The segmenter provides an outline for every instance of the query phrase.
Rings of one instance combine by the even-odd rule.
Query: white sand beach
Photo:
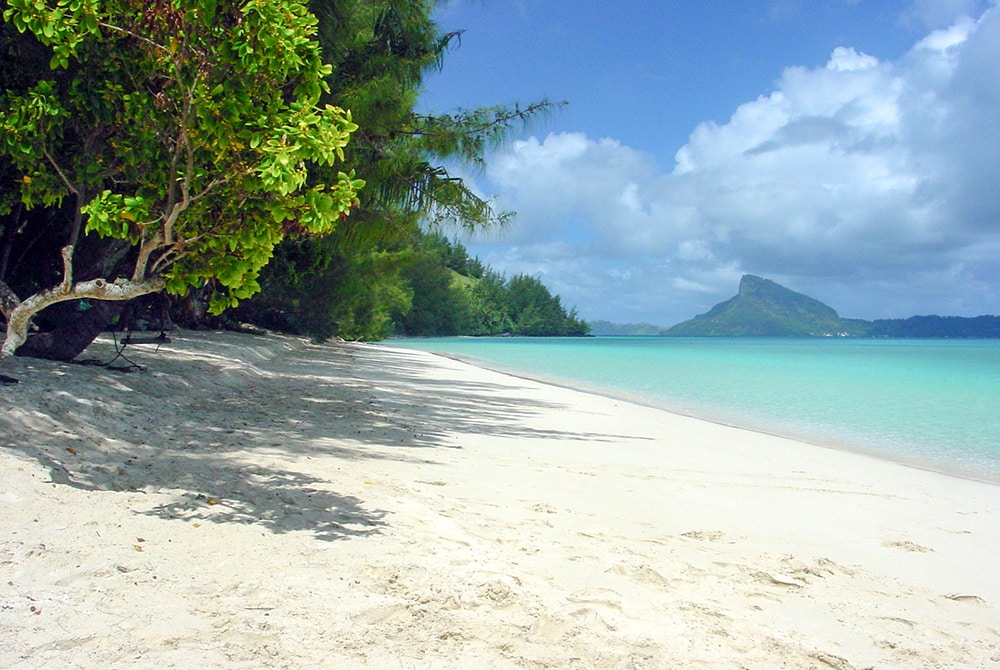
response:
[[[410,669],[533,668],[657,669],[664,668],[1000,668],[1000,486],[720,425],[587,393],[512,377],[433,355],[384,345],[312,344],[295,338],[181,331],[167,345],[132,347],[127,353],[146,370],[132,373],[21,358],[4,363],[2,373],[21,379],[0,392],[0,668],[403,668]],[[112,358],[111,340],[103,337],[82,358]]]

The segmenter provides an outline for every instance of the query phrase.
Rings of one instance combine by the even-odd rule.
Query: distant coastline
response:
[[[842,318],[834,309],[813,298],[790,290],[772,281],[751,275],[744,275],[736,296],[715,306],[707,312],[671,327],[661,327],[648,323],[620,324],[599,320],[589,322],[592,336],[770,337],[845,337],[921,339],[1000,339],[1000,316],[986,315],[971,317],[928,315],[914,316],[903,319],[878,319],[872,321]]]

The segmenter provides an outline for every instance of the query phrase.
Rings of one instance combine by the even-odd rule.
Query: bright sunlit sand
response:
[[[7,668],[836,668],[990,668],[1000,664],[1000,583],[995,552],[1000,545],[1000,487],[716,424],[485,370],[427,353],[376,345],[314,345],[287,337],[180,332],[165,346],[132,347],[127,353],[147,370],[132,372],[15,358],[2,369],[21,383],[0,386],[0,666]],[[111,340],[101,339],[82,358],[112,358]]]

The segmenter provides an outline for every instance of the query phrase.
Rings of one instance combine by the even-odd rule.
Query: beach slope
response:
[[[3,369],[21,383],[0,387],[0,668],[837,668],[1000,668],[1000,487],[726,426],[502,374],[422,352],[359,344],[316,345],[289,337],[178,332],[163,347],[131,347],[128,356],[146,369],[127,373],[100,367],[15,358]],[[102,338],[83,356],[105,361],[115,355],[111,341]]]

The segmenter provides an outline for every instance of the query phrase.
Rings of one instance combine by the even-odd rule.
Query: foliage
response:
[[[545,102],[527,106],[499,107],[437,115],[415,113],[415,106],[424,74],[440,68],[444,55],[460,39],[457,33],[440,34],[430,15],[434,2],[406,0],[315,0],[311,6],[319,20],[319,38],[325,59],[333,65],[326,101],[352,111],[360,126],[345,151],[345,165],[366,182],[353,215],[322,244],[299,246],[287,256],[279,247],[277,257],[290,261],[270,265],[261,276],[262,295],[240,310],[241,318],[249,317],[247,311],[286,298],[286,319],[297,328],[309,320],[309,334],[316,336],[373,337],[386,330],[386,314],[394,314],[398,327],[425,332],[449,332],[465,328],[466,311],[435,260],[430,260],[418,227],[451,224],[468,229],[502,226],[512,218],[450,173],[443,163],[481,166],[486,151],[497,145],[532,117],[554,107]],[[331,265],[351,268],[351,274],[330,274],[324,284],[301,282],[305,268]],[[297,315],[304,305],[316,305],[304,292],[323,290],[331,309]],[[477,276],[483,269],[444,263],[457,273]],[[373,254],[400,263],[390,272],[384,263],[368,263]],[[448,314],[434,311],[447,303],[462,313]]]
[[[330,246],[342,243],[335,236],[284,243],[277,251],[274,260],[262,273],[263,291],[227,314],[241,321],[323,340],[336,336],[347,339],[378,340],[393,334],[412,336],[497,335],[552,336],[576,336],[589,334],[589,326],[572,310],[566,311],[559,297],[552,295],[540,280],[524,274],[507,279],[470,256],[464,246],[437,232],[417,232],[412,240],[395,252],[343,253]],[[280,279],[273,287],[270,283],[272,275]]]
[[[4,20],[48,48],[55,73],[0,95],[0,168],[18,175],[16,201],[8,189],[0,198],[0,215],[11,215],[17,200],[27,209],[56,207],[72,197],[72,220],[66,232],[61,285],[26,299],[8,317],[7,355],[13,350],[11,327],[26,327],[27,317],[54,302],[88,296],[119,300],[163,287],[176,294],[212,279],[218,287],[211,306],[217,312],[258,291],[257,276],[279,242],[289,234],[329,234],[358,202],[357,193],[364,181],[338,168],[351,133],[357,129],[349,112],[321,101],[332,68],[322,62],[315,17],[298,0],[249,0],[233,4],[204,0],[56,0],[48,4],[34,0],[8,0]],[[73,252],[83,232],[126,242],[131,249],[131,272],[84,287],[73,280]]]
[[[319,19],[319,35],[325,58],[334,66],[328,101],[353,111],[361,126],[347,152],[347,161],[369,185],[361,196],[363,209],[377,214],[374,225],[393,224],[392,219],[404,214],[406,233],[412,233],[416,220],[407,213],[472,228],[498,225],[510,219],[510,214],[496,211],[489,200],[480,197],[461,179],[454,177],[439,161],[447,159],[474,166],[482,166],[486,150],[498,145],[530,119],[554,106],[544,101],[527,106],[497,107],[441,115],[419,114],[414,110],[424,74],[441,68],[445,54],[458,41],[460,33],[440,33],[430,15],[435,3],[429,0],[314,0],[311,6]],[[381,217],[386,210],[392,214],[386,222]]]
[[[399,329],[403,334],[426,336],[453,336],[468,332],[471,319],[471,307],[468,294],[454,278],[455,273],[444,265],[441,258],[420,248],[403,270],[403,276],[412,290],[413,296],[409,310],[397,317]]]
[[[18,302],[18,328],[47,304],[83,297],[120,300],[164,287],[177,294],[191,290],[184,304],[199,315],[198,297],[210,294],[212,311],[319,338],[381,339],[394,331],[499,333],[517,330],[516,316],[531,331],[552,330],[541,323],[561,311],[534,305],[515,316],[504,300],[508,286],[458,245],[420,233],[446,224],[468,229],[503,226],[513,215],[500,211],[445,166],[482,167],[485,155],[530,121],[558,106],[548,102],[431,114],[414,111],[423,76],[439,67],[460,33],[441,34],[431,17],[434,0],[310,0],[308,8],[299,0],[247,0],[232,5],[206,0],[14,0],[7,3],[0,41],[0,119],[4,132],[0,156],[0,288],[6,288],[8,257],[21,261],[11,283],[17,294],[41,297]]]
[[[507,283],[503,275],[492,270],[487,270],[470,291],[473,311],[472,335],[489,335],[510,334],[515,332],[516,328],[514,319],[511,315],[507,292]]]
[[[589,327],[572,310],[568,311],[562,306],[560,298],[551,294],[539,279],[526,275],[517,275],[508,280],[492,270],[484,269],[478,259],[470,259],[462,245],[450,242],[439,233],[423,234],[417,259],[404,273],[413,289],[413,298],[410,311],[399,318],[400,332],[412,336],[478,335],[571,336],[588,335]],[[459,273],[455,268],[471,269],[480,276]]]
[[[906,319],[881,319],[870,322],[867,335],[874,337],[907,338],[1000,338],[1000,316],[988,315],[969,317],[928,315],[910,317]]]
[[[320,342],[334,336],[350,340],[380,340],[392,334],[391,314],[410,310],[412,292],[401,278],[402,254],[374,250],[345,253],[339,249],[337,236],[286,241],[277,248],[274,258],[261,274],[262,291],[226,314],[231,317],[281,331],[308,336]]]

